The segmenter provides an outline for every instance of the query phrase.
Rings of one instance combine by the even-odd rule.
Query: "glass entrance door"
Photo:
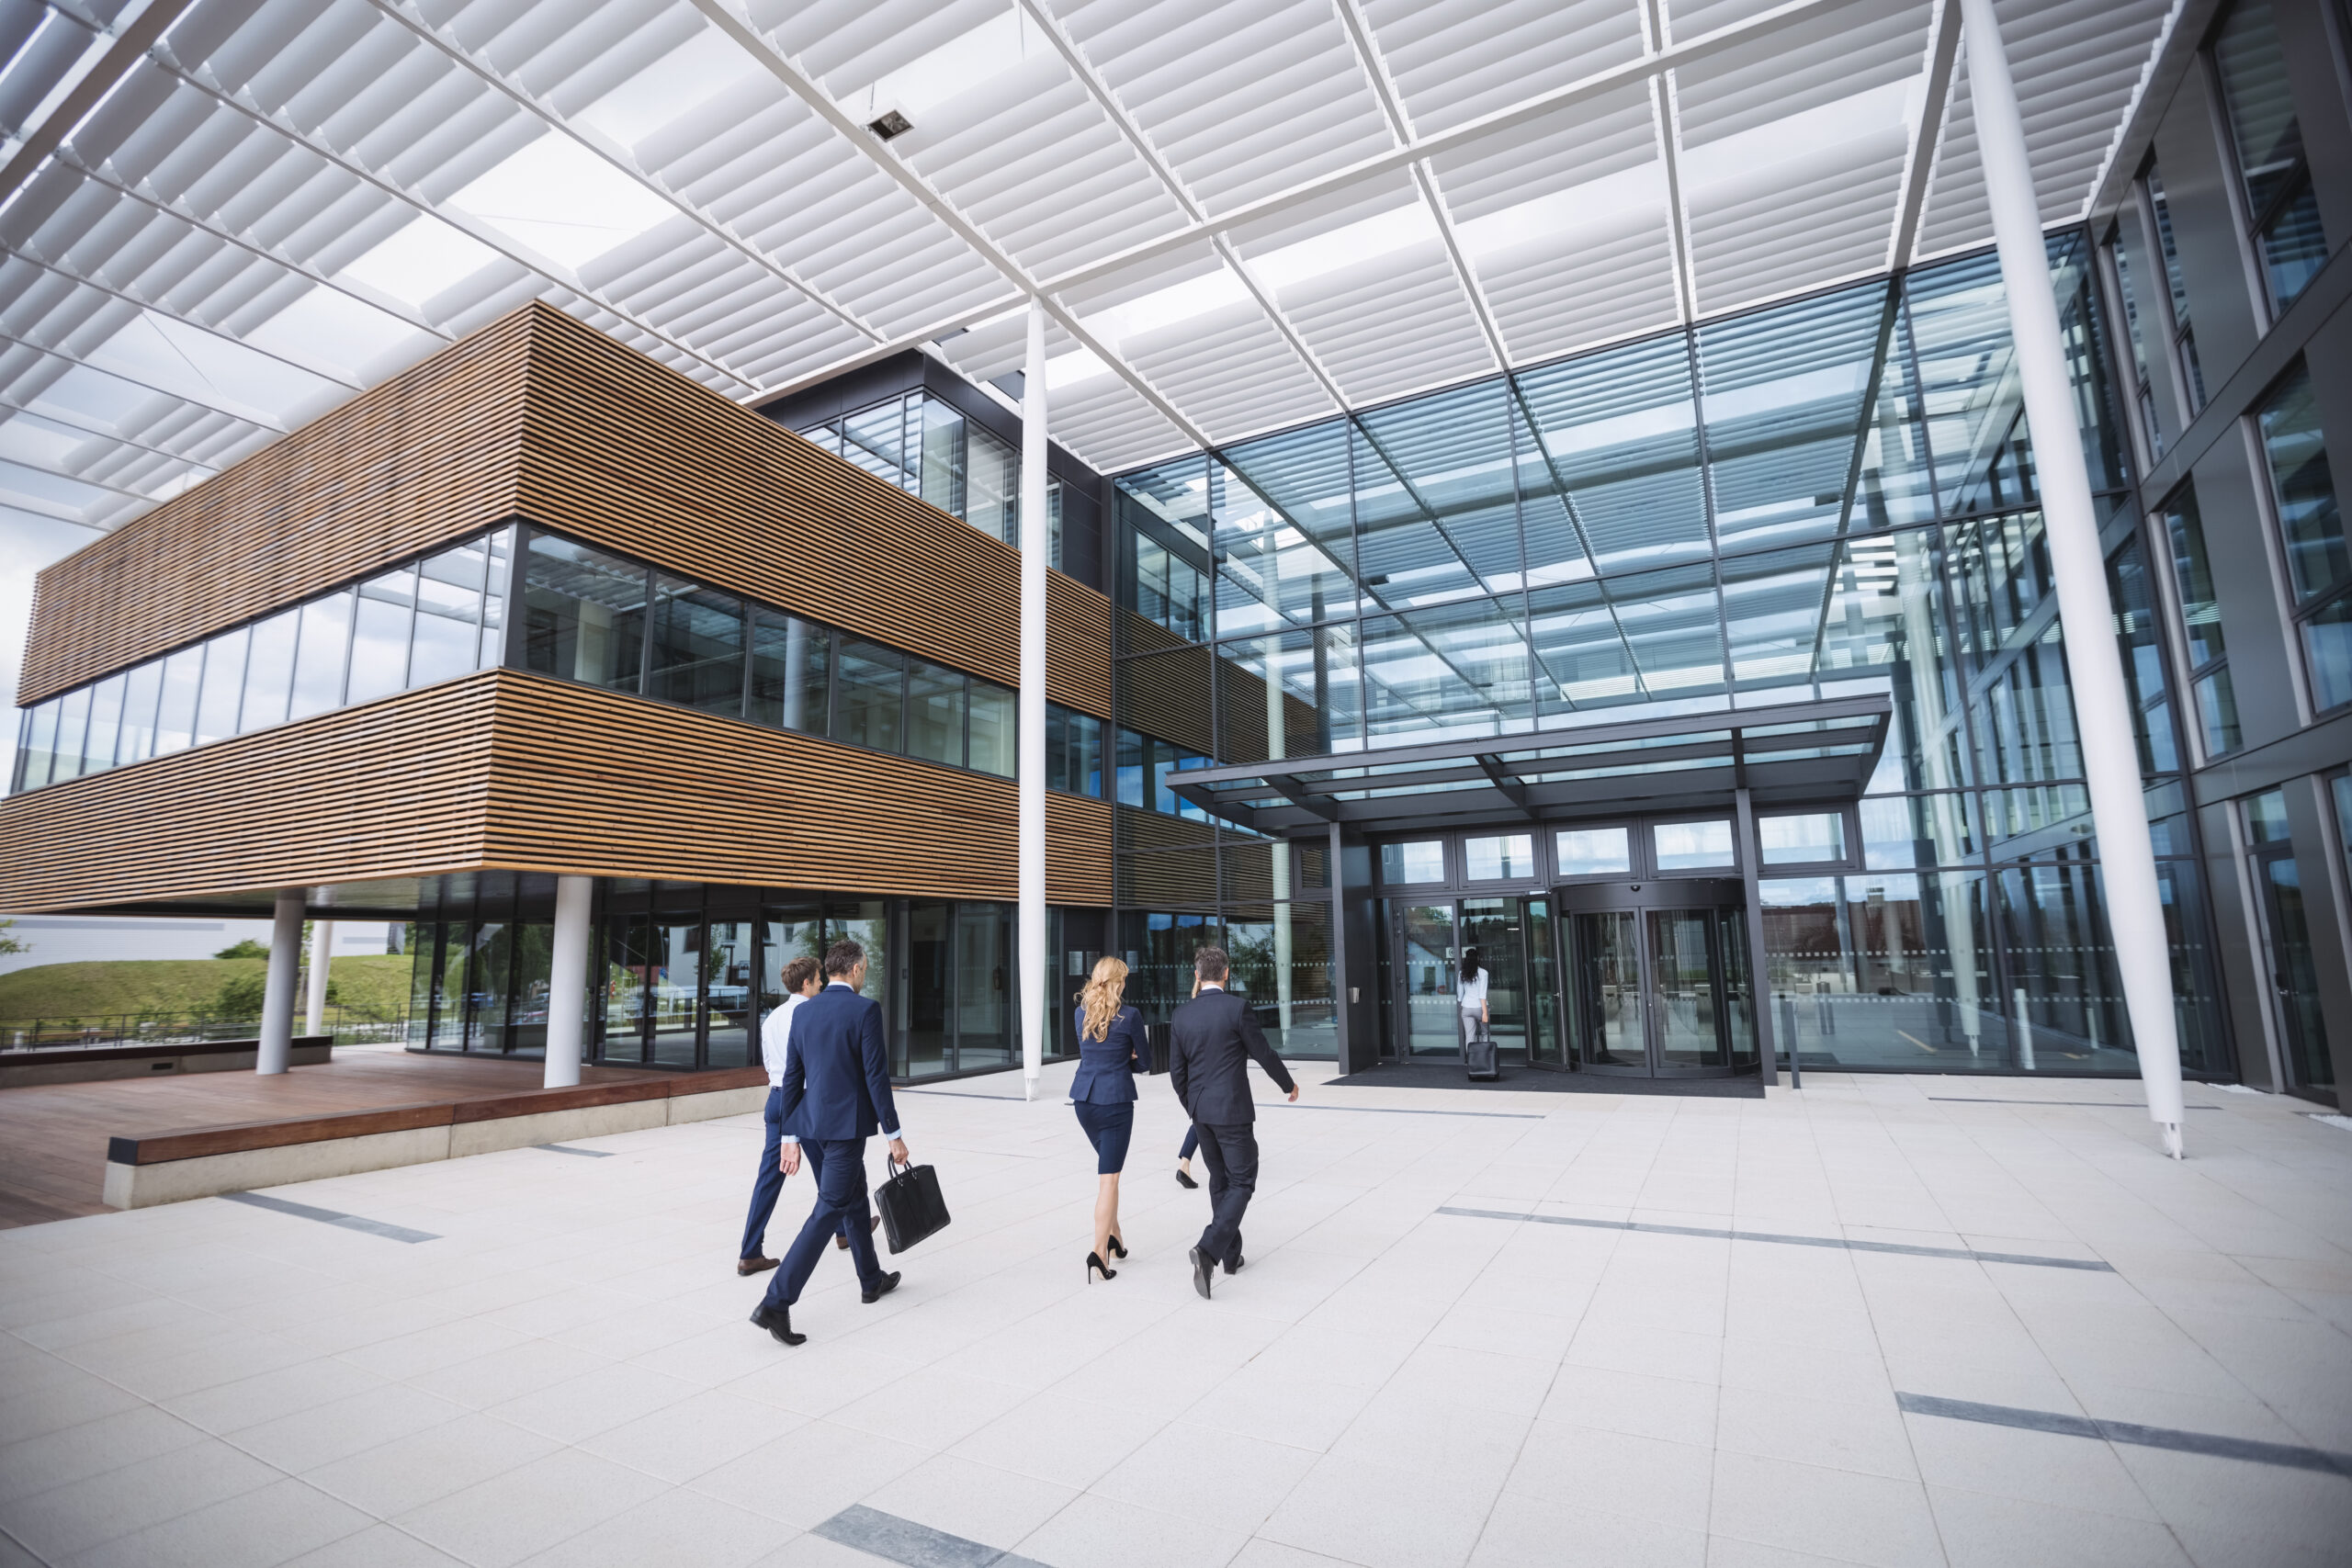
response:
[[[1399,982],[1403,996],[1407,1057],[1459,1055],[1461,1043],[1455,1017],[1458,950],[1455,942],[1454,908],[1451,903],[1403,907],[1400,912]]]
[[[1693,879],[1638,885],[1577,886],[1559,889],[1568,1047],[1581,1066],[1591,1070],[1641,1076],[1727,1073],[1756,1065],[1757,1052],[1739,883]]]
[[[1459,933],[1463,949],[1476,948],[1482,967],[1487,974],[1487,1001],[1491,1035],[1504,1059],[1521,1059],[1528,1042],[1529,1010],[1524,956],[1524,916],[1520,897],[1464,898],[1459,902]]]
[[[1511,895],[1395,906],[1390,963],[1393,1016],[1402,1018],[1405,1057],[1460,1060],[1463,1043],[1458,1002],[1462,963],[1467,950],[1476,947],[1487,979],[1487,1002],[1491,1031],[1502,1059],[1559,1067],[1566,1066],[1557,1024],[1557,991],[1550,954],[1550,901]]]

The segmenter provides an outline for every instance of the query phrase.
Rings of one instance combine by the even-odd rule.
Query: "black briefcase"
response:
[[[950,1221],[933,1166],[901,1167],[890,1161],[888,1177],[876,1188],[875,1196],[890,1253],[897,1254],[946,1227]]]

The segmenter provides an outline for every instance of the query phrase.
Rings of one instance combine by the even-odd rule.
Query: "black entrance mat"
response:
[[[1497,1082],[1471,1082],[1460,1063],[1420,1062],[1407,1064],[1385,1063],[1374,1068],[1329,1080],[1330,1087],[1382,1087],[1540,1092],[1762,1099],[1764,1094],[1760,1075],[1752,1073],[1725,1077],[1647,1077],[1589,1072],[1559,1072],[1506,1064]]]

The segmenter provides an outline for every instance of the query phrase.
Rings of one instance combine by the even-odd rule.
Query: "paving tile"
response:
[[[1499,1476],[1480,1483],[1453,1478],[1443,1486],[1433,1486],[1417,1470],[1327,1456],[1288,1495],[1257,1532],[1268,1539],[1310,1551],[1332,1552],[1370,1568],[1434,1568],[1464,1562],[1476,1542],[1499,1487]]]
[[[1468,1559],[1470,1568],[1700,1568],[1707,1562],[1707,1536],[1700,1529],[1672,1527],[1507,1491],[1496,1504]]]
[[[923,1450],[864,1431],[806,1419],[775,1439],[694,1479],[692,1489],[804,1529],[811,1529],[849,1505],[865,1500],[877,1489],[923,1461]]]
[[[1540,1419],[1713,1448],[1721,1392],[1712,1383],[1568,1364],[1560,1367],[1539,1413]]]
[[[1246,1541],[1245,1536],[1105,1496],[1081,1494],[1011,1549],[1019,1556],[1059,1568],[1225,1568]]]
[[[376,1520],[298,1480],[286,1478],[105,1543],[74,1558],[74,1568],[218,1568],[230,1564],[270,1568],[301,1553],[368,1529]]]
[[[608,1461],[573,1450],[561,1450],[399,1514],[388,1521],[480,1568],[506,1568],[593,1528],[663,1492],[663,1483]]]
[[[1710,1448],[1544,1421],[1534,1422],[1505,1482],[1506,1494],[1702,1535],[1707,1529],[1714,1454]]]
[[[772,1553],[799,1532],[793,1526],[687,1491],[664,1491],[524,1561],[534,1568],[741,1568]]]
[[[1917,1483],[1724,1451],[1717,1455],[1711,1500],[1710,1532],[1884,1568],[1928,1568],[1945,1562],[1924,1490]]]
[[[968,1434],[950,1450],[958,1455],[1073,1488],[1088,1488],[1167,1425],[1162,1417],[1049,1392],[1035,1395]]]
[[[378,1523],[367,1529],[288,1560],[286,1568],[458,1568],[462,1561],[389,1524]]]
[[[698,1392],[695,1385],[640,1366],[605,1363],[581,1375],[542,1387],[489,1408],[486,1413],[566,1443],[579,1443],[614,1427],[683,1401]]]
[[[427,1427],[306,1472],[304,1478],[320,1488],[380,1518],[397,1516],[548,1455],[559,1447],[552,1439],[486,1416],[470,1413],[450,1422]]]
[[[1079,1495],[1074,1489],[944,1453],[918,1463],[874,1490],[865,1500],[868,1506],[968,1540],[1003,1548],[1035,1531]]]
[[[291,1474],[301,1474],[427,1428],[446,1425],[469,1414],[464,1406],[401,1383],[383,1383],[361,1393],[236,1429],[227,1434],[234,1445]]]
[[[1167,1426],[1091,1486],[1090,1492],[1193,1521],[1206,1528],[1245,1534],[1254,1531],[1316,1464],[1315,1453],[1289,1446],[1179,1422]]]
[[[0,1527],[48,1562],[58,1563],[77,1552],[281,1480],[279,1472],[215,1439],[206,1439],[0,1505]]]
[[[719,1391],[704,1391],[602,1431],[579,1445],[585,1450],[680,1485],[768,1444],[806,1423],[810,1418]]]
[[[140,1404],[110,1416],[0,1447],[0,1502],[20,1497],[89,1478],[205,1440],[205,1434],[187,1422],[152,1405]]]
[[[1721,1393],[1716,1443],[1718,1450],[1782,1459],[1800,1463],[1861,1472],[1904,1480],[1917,1479],[1917,1472],[1901,1415],[1892,1400],[1880,1404],[1862,1404],[1727,1387]]]
[[[2015,1563],[2034,1561],[2064,1562],[2070,1568],[2190,1568],[2190,1561],[2170,1530],[2154,1519],[2128,1519],[2037,1502],[1931,1485],[1928,1495],[1951,1568],[2012,1568]]]

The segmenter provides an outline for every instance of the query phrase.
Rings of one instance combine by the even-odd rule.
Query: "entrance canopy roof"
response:
[[[1553,820],[1724,808],[1743,785],[1758,804],[1840,800],[1860,796],[1875,770],[1888,735],[1893,704],[1884,694],[1529,731],[1431,744],[1182,771],[1169,776],[1173,793],[1230,823],[1269,835],[1298,834],[1336,823],[1360,833],[1422,830],[1480,822]]]
[[[110,528],[529,299],[542,299],[730,397],[755,403],[906,349],[933,351],[984,385],[1021,368],[1025,300],[1046,302],[1055,438],[1103,473],[1628,339],[1990,242],[1956,0],[23,0],[0,11],[0,510]],[[2081,220],[2098,189],[2174,10],[2162,0],[1997,0],[2047,224]]]

